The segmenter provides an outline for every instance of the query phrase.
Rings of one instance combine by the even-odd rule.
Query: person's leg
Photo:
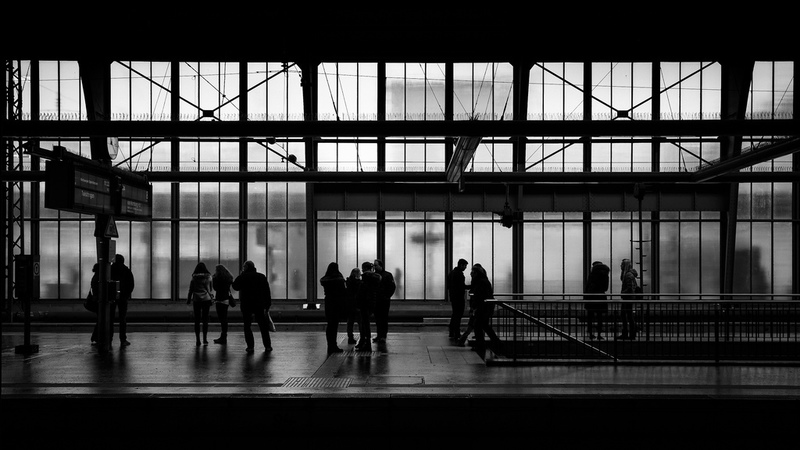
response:
[[[193,301],[192,304],[193,310],[194,326],[194,330],[196,337],[196,345],[201,345],[200,332],[200,327],[202,311],[201,302]]]
[[[339,322],[338,318],[332,317],[327,318],[326,331],[326,339],[328,352],[335,351],[339,352],[342,349],[339,349],[337,339]]]
[[[370,342],[371,338],[370,319],[370,311],[366,308],[361,308],[361,319],[359,323],[360,338],[356,348],[361,350],[362,349],[371,349],[371,345]]]
[[[211,304],[213,302],[207,301],[202,303],[202,310],[201,308],[202,318],[203,344],[208,344],[207,337],[209,325],[209,315]]]
[[[346,327],[348,339],[348,344],[352,344],[355,343],[354,331],[354,327],[356,320],[356,311],[351,308],[348,312],[347,324]]]
[[[461,334],[461,323],[463,316],[465,305],[464,299],[462,294],[462,296],[455,296],[455,298],[451,298],[451,303],[452,311],[450,325],[450,337],[459,338]]]
[[[247,308],[242,305],[243,326],[246,344],[248,351],[252,351],[254,347],[254,336],[251,328],[253,312]]]
[[[265,309],[259,308],[255,312],[255,317],[258,324],[262,339],[262,342],[265,348],[265,351],[272,351],[271,340],[268,322],[267,321]]]
[[[227,315],[229,306],[223,303],[216,303],[215,306],[218,318],[220,322],[221,332],[220,337],[214,340],[215,343],[223,344],[226,343],[228,327],[228,320]]]
[[[129,344],[127,340],[127,319],[128,303],[128,299],[125,299],[118,302],[119,328],[119,337],[121,344],[125,345]]]
[[[113,341],[114,329],[115,315],[116,317],[117,301],[109,303],[109,332],[108,341],[110,345]]]

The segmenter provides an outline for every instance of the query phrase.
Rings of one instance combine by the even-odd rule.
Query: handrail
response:
[[[593,346],[580,339],[579,339],[536,318],[528,314],[508,306],[505,302],[499,303],[500,306],[516,315],[521,316],[521,317],[565,338],[570,341],[588,348],[593,351],[616,361],[616,357]]]
[[[598,295],[597,293],[577,293],[494,293],[494,297],[540,297],[539,299],[533,298],[517,298],[502,301],[511,302],[517,300],[528,301],[545,301],[552,302],[556,301],[591,302],[616,302],[616,303],[649,301],[653,300],[662,301],[683,301],[716,303],[747,300],[753,302],[800,301],[800,294],[786,293],[741,294],[729,293],[645,293],[638,294],[645,298],[641,300],[633,300],[621,298],[622,293],[606,293],[607,300],[586,300],[585,296]]]

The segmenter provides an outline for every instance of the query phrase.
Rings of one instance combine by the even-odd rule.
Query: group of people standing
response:
[[[495,348],[499,348],[500,341],[490,324],[490,320],[494,312],[495,304],[485,300],[494,298],[493,288],[486,271],[481,264],[477,263],[472,266],[470,274],[471,282],[468,286],[464,273],[469,263],[463,258],[458,260],[457,266],[448,274],[447,283],[448,294],[452,309],[448,330],[450,339],[455,340],[458,346],[464,346],[470,334],[474,332],[477,351],[486,351],[485,336],[489,337],[490,341]],[[466,330],[461,331],[461,324],[467,300],[469,296],[469,318]]]
[[[320,280],[324,292],[327,350],[329,354],[344,352],[338,345],[337,338],[339,324],[345,320],[347,325],[348,344],[356,344],[355,351],[371,351],[373,342],[385,344],[388,333],[389,312],[392,298],[397,287],[392,273],[386,270],[382,260],[376,259],[372,262],[366,261],[361,264],[361,268],[353,268],[346,279],[340,271],[338,263],[330,262],[324,275]],[[376,336],[372,339],[370,323],[371,316],[375,318]],[[359,338],[357,341],[354,333],[355,324],[358,324]]]
[[[197,264],[193,272],[189,287],[187,303],[193,305],[194,315],[194,328],[197,346],[208,344],[207,338],[210,308],[213,302],[220,322],[221,336],[213,341],[218,344],[226,344],[228,331],[228,307],[236,307],[236,300],[233,295],[233,291],[239,291],[239,300],[242,316],[247,353],[254,353],[255,337],[252,328],[253,319],[258,324],[265,352],[272,352],[270,330],[275,330],[269,314],[272,301],[270,286],[266,275],[257,271],[254,263],[248,260],[243,264],[240,274],[234,278],[231,272],[222,264],[216,265],[214,274],[210,273],[205,263],[201,262]]]
[[[600,261],[594,261],[587,279],[584,292],[587,293],[584,300],[589,300],[584,307],[587,312],[587,330],[590,340],[605,340],[603,336],[603,318],[608,313],[608,308],[606,292],[609,286],[610,267]],[[637,300],[639,292],[637,280],[638,274],[634,268],[631,260],[626,258],[620,262],[621,298],[625,300]],[[633,305],[629,303],[622,303],[621,310],[622,334],[613,337],[617,340],[635,340],[638,329],[633,314]]]
[[[131,344],[127,339],[127,320],[128,302],[131,297],[135,283],[134,277],[129,267],[124,264],[125,260],[124,256],[120,254],[116,254],[110,268],[110,280],[116,282],[118,290],[116,295],[109,296],[110,300],[109,303],[111,324],[108,339],[109,343],[113,342],[114,327],[113,324],[115,317],[118,313],[119,333],[120,345],[124,347]],[[95,263],[92,269],[93,273],[90,283],[91,290],[94,294],[99,291],[99,264]],[[95,324],[91,337],[92,346],[98,344],[98,340],[100,335],[98,324]]]

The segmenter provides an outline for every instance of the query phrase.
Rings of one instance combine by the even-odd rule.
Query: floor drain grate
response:
[[[351,379],[347,378],[325,378],[303,377],[291,377],[280,387],[305,388],[345,388],[349,386]]]

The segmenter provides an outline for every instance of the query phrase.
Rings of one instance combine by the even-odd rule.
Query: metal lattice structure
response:
[[[14,256],[23,253],[24,229],[22,220],[23,216],[23,182],[10,180],[4,183],[5,201],[4,215],[7,215],[4,225],[4,235],[3,244],[5,257],[4,262],[4,271],[6,283],[6,299],[3,305],[4,312],[10,312],[13,303],[15,286],[13,272]],[[22,83],[19,63],[15,64],[13,60],[6,60],[5,65],[6,78],[5,89],[7,112],[7,117],[11,120],[20,120],[22,112]],[[19,140],[5,139],[4,146],[5,167],[9,172],[22,171],[22,147]]]

